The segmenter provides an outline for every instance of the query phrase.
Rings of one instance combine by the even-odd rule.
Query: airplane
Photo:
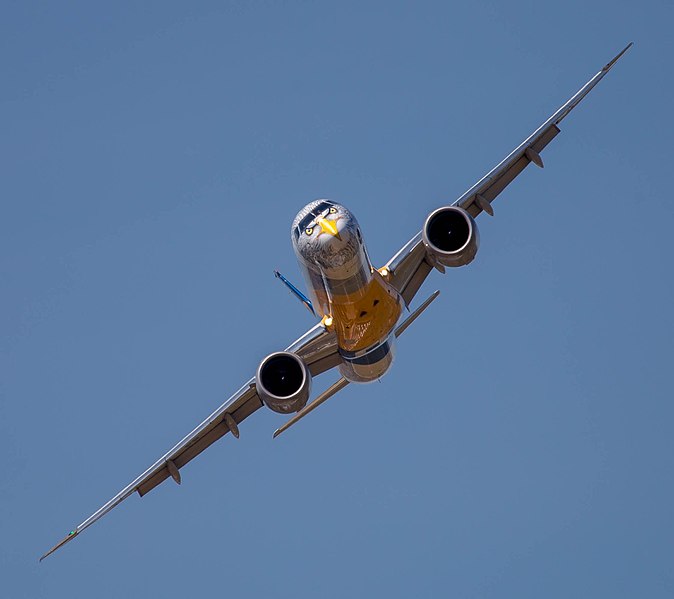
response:
[[[630,43],[538,128],[495,167],[451,204],[436,209],[427,216],[420,231],[381,268],[372,267],[359,225],[354,215],[339,203],[322,199],[307,204],[296,216],[291,227],[292,245],[308,288],[308,297],[278,272],[273,272],[319,321],[283,351],[274,352],[261,361],[254,376],[193,430],[132,482],[69,533],[40,558],[40,562],[81,533],[133,493],[143,496],[170,477],[180,485],[182,467],[228,432],[239,439],[241,423],[263,405],[277,413],[294,415],[273,433],[275,438],[351,383],[366,383],[378,380],[387,372],[393,361],[395,341],[440,294],[436,291],[406,317],[402,317],[431,271],[464,266],[473,261],[480,245],[476,217],[483,212],[493,217],[492,201],[530,164],[543,168],[540,153],[560,131],[558,126],[633,44]],[[310,403],[312,378],[336,367],[341,377]]]

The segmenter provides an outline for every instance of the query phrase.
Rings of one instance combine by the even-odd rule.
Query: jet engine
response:
[[[441,265],[449,267],[459,267],[470,263],[474,258],[477,252],[479,244],[479,236],[477,226],[471,215],[463,209],[458,207],[446,206],[433,211],[426,220],[422,232],[422,238],[428,254],[432,260]]]
[[[269,355],[263,360],[258,368],[256,376],[256,386],[258,395],[267,407],[276,412],[283,413],[296,412],[305,406],[310,396],[311,384],[311,375],[306,365],[300,357],[293,353],[287,352],[277,352]]]

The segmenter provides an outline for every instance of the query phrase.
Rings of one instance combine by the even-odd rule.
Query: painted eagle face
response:
[[[325,269],[335,268],[351,260],[357,252],[359,243],[359,236],[358,223],[350,212],[342,206],[329,200],[317,200],[304,207],[294,219],[291,230],[292,241],[296,250],[303,259]]]

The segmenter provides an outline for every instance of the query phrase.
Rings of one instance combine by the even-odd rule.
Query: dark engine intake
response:
[[[477,226],[470,214],[460,207],[442,207],[431,213],[426,220],[422,232],[423,242],[430,257],[441,265],[449,267],[459,267],[470,263],[474,258],[477,252],[479,244],[479,236]]]
[[[265,405],[275,412],[284,413],[296,412],[305,406],[310,396],[311,384],[311,374],[302,359],[294,353],[286,352],[276,352],[268,356],[261,362],[256,375],[256,386],[258,395]]]

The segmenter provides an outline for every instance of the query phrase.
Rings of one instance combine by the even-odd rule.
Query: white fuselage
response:
[[[318,200],[307,205],[296,216],[291,230],[292,242],[316,312],[322,317],[325,326],[335,331],[342,362],[340,369],[343,376],[352,382],[368,382],[378,379],[387,371],[393,360],[393,330],[402,312],[403,303],[399,294],[370,263],[357,220],[346,208],[328,200]]]

